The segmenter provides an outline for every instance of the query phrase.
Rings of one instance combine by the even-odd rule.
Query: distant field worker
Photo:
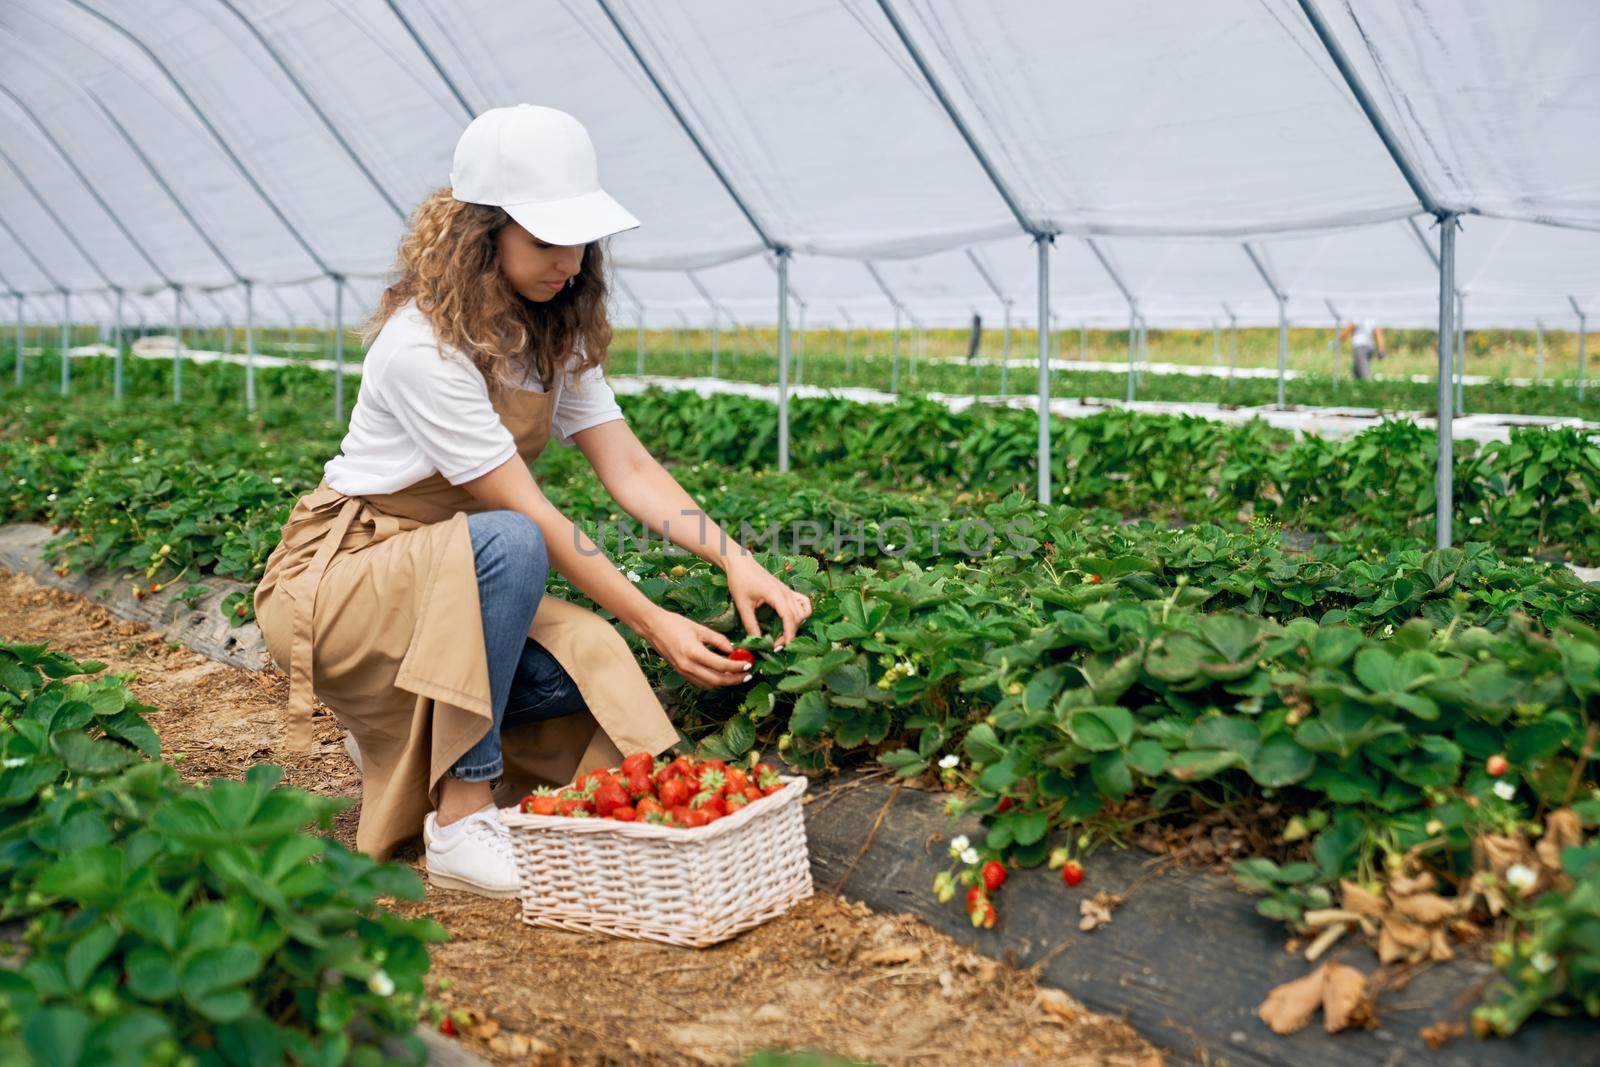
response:
[[[1384,333],[1370,318],[1357,322],[1353,321],[1345,326],[1340,335],[1341,342],[1348,339],[1352,347],[1352,376],[1358,380],[1368,380],[1372,377],[1371,362],[1374,356],[1379,359],[1386,359]]]
[[[602,238],[640,225],[598,183],[595,151],[581,123],[563,112],[527,105],[490,110],[470,123],[455,149],[450,185],[421,201],[400,244],[396,274],[366,328],[370,349],[347,433],[317,489],[298,500],[255,593],[256,614],[272,656],[290,675],[288,745],[310,747],[314,693],[332,709],[364,778],[357,846],[380,858],[421,832],[430,883],[496,897],[516,897],[519,887],[509,834],[498,816],[493,783],[507,803],[536,784],[561,784],[637,750],[658,754],[677,743],[678,733],[614,623],[544,592],[552,570],[652,645],[676,672],[700,688],[739,685],[750,677],[725,635],[650,601],[540,490],[528,468],[552,436],[578,446],[621,511],[726,572],[728,592],[748,633],[757,634],[757,607],[770,606],[782,618],[781,648],[812,611],[809,599],[783,583],[715,525],[629,429],[602,372],[611,339]]]

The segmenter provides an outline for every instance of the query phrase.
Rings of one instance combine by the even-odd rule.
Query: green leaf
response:
[[[35,1012],[23,1027],[23,1041],[37,1064],[47,1064],[51,1067],[77,1067],[82,1061],[93,1020],[88,1014],[72,1007],[56,1005]]]
[[[1303,781],[1316,769],[1316,756],[1296,743],[1290,736],[1275,733],[1262,743],[1250,760],[1248,771],[1257,783],[1267,788],[1280,788]]]
[[[260,971],[262,960],[254,950],[242,944],[234,944],[195,952],[182,966],[179,981],[180,990],[185,1000],[198,1012],[214,1022],[228,1022],[238,1018],[250,1007],[250,998],[244,991],[233,988],[251,979]]]
[[[1190,731],[1187,744],[1193,749],[1220,749],[1236,753],[1243,759],[1248,760],[1254,753],[1259,745],[1259,729],[1253,721],[1238,716],[1212,715],[1198,721]]]
[[[1032,845],[1044,838],[1049,828],[1049,816],[1045,811],[1010,813],[1011,834],[1016,844],[1024,846]]]
[[[1131,742],[1134,730],[1134,721],[1132,715],[1127,709],[1115,705],[1081,708],[1073,711],[1067,725],[1067,733],[1078,744],[1092,752],[1100,752],[1118,749]]]
[[[73,990],[81,991],[95,971],[111,952],[120,937],[116,928],[108,924],[102,924],[92,928],[67,950],[63,963],[66,980]]]
[[[176,949],[180,922],[178,906],[170,896],[152,892],[135,896],[122,905],[119,913],[123,921],[130,930],[170,951]]]
[[[1133,782],[1127,761],[1121,751],[1110,751],[1097,754],[1090,762],[1091,775],[1096,786],[1103,795],[1114,799],[1120,799],[1132,791]]]
[[[1168,773],[1181,781],[1193,781],[1208,778],[1221,771],[1244,763],[1244,758],[1239,753],[1231,751],[1191,750],[1174,754],[1169,761]]]
[[[828,702],[821,690],[812,690],[802,694],[796,702],[790,718],[790,730],[796,737],[813,737],[819,735],[827,724]]]
[[[999,741],[993,728],[986,723],[978,723],[969,730],[963,741],[963,747],[971,760],[978,764],[988,764],[996,762],[1005,757],[1007,750]]]

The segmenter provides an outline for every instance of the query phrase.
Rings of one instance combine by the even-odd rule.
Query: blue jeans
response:
[[[452,766],[451,776],[468,781],[492,781],[504,772],[500,733],[505,726],[555,718],[587,709],[572,679],[548,651],[527,636],[550,574],[544,538],[535,522],[518,512],[499,509],[467,516],[478,584],[483,634],[488,663],[493,722],[487,733]]]

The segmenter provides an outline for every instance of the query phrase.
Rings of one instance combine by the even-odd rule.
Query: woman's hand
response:
[[[684,616],[661,608],[640,630],[641,635],[661,654],[678,673],[693,684],[706,689],[739,684],[749,679],[750,664],[728,658],[725,653],[732,651],[733,645],[726,636]]]
[[[774,643],[774,650],[780,649],[792,641],[800,624],[813,613],[810,598],[793,590],[765,569],[753,556],[738,554],[730,557],[726,570],[730,598],[749,636],[760,636],[755,609],[762,604],[770,605],[779,615],[783,624],[783,633]]]

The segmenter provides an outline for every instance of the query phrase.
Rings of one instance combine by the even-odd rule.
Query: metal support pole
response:
[[[1138,320],[1136,308],[1130,304],[1129,312],[1128,351],[1126,390],[1126,402],[1133,403],[1136,397],[1136,384],[1135,373],[1137,346],[1137,328]]]
[[[1052,499],[1052,477],[1050,465],[1050,431],[1048,338],[1046,332],[1050,319],[1050,292],[1049,288],[1050,246],[1054,240],[1045,234],[1035,239],[1038,251],[1038,321],[1040,325],[1037,354],[1038,472],[1038,499],[1041,504],[1048,504]]]
[[[342,424],[344,420],[344,329],[343,316],[344,276],[334,275],[335,290],[334,299],[334,360],[335,364],[334,419],[336,424]]]
[[[1237,317],[1225,303],[1222,307],[1230,320],[1230,339],[1229,350],[1228,379],[1229,385],[1234,380],[1237,365],[1238,347],[1238,332]]]
[[[63,316],[61,326],[60,383],[60,395],[65,396],[70,394],[71,376],[69,351],[70,347],[70,293],[62,289],[63,309]]]
[[[24,367],[25,327],[24,298],[21,293],[16,293],[17,314],[15,330],[15,345],[16,351],[14,373],[16,385],[21,386],[24,382]]]
[[[1285,388],[1288,352],[1288,327],[1286,313],[1286,303],[1282,295],[1277,297],[1278,307],[1278,348],[1277,405],[1282,408],[1285,404]]]
[[[182,332],[182,291],[180,286],[173,286],[174,302],[173,331],[174,335],[173,386],[173,402],[179,405],[182,401],[182,359],[183,355]]]
[[[254,414],[256,406],[255,371],[255,348],[253,294],[253,283],[247,280],[244,284],[245,301],[246,385],[246,406],[248,414]]]
[[[1079,358],[1080,362],[1086,361],[1087,343],[1087,327],[1086,323],[1081,323],[1079,332],[1080,334],[1080,345]]]
[[[1136,382],[1142,382],[1142,375],[1147,370],[1149,363],[1148,336],[1148,322],[1141,316],[1139,322],[1139,367],[1136,371]]]
[[[1008,300],[1003,306],[1003,345],[1000,378],[1000,394],[1002,398],[1008,396],[1008,381],[1009,359],[1011,348],[1011,305]]]
[[[123,396],[123,379],[124,363],[123,348],[124,314],[123,304],[124,292],[119,287],[115,292],[115,323],[113,336],[114,358],[113,399],[120,404]]]
[[[1586,382],[1586,361],[1587,319],[1586,314],[1573,297],[1569,295],[1569,302],[1579,320],[1578,364],[1577,371],[1576,396],[1579,403],[1583,401]]]
[[[1213,366],[1221,367],[1221,354],[1220,331],[1218,324],[1214,321],[1212,326],[1213,342]]]
[[[780,249],[777,254],[778,278],[778,426],[779,471],[786,474],[790,468],[788,391],[789,381],[789,344],[788,304],[789,300],[788,273],[790,255],[787,249]]]
[[[712,378],[720,377],[720,308],[713,303],[712,308],[711,355]]]
[[[1457,218],[1452,213],[1440,218],[1439,273],[1439,315],[1437,369],[1436,546],[1440,548],[1452,545],[1453,499],[1453,470],[1451,358],[1455,285]]]
[[[898,305],[894,308],[894,324],[892,338],[891,383],[890,392],[899,393],[899,367],[900,351],[901,311]]]
[[[1542,381],[1544,377],[1545,351],[1545,341],[1542,320],[1536,320],[1536,381]]]

